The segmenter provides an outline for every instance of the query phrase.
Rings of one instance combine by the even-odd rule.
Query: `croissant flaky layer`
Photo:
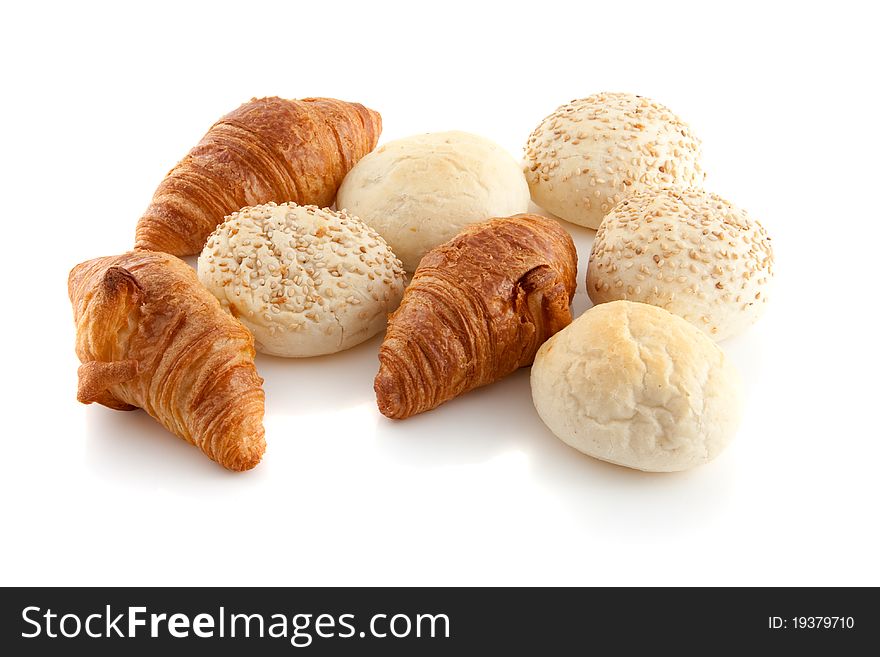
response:
[[[263,421],[264,405],[262,382],[255,369],[253,338],[241,324],[222,309],[218,301],[200,284],[193,269],[177,258],[164,253],[138,250],[121,255],[99,258],[79,264],[70,272],[68,288],[76,325],[76,352],[80,360],[78,398],[83,403],[96,402],[121,411],[140,407],[175,434],[200,448],[206,455],[230,470],[249,470],[259,462],[265,450]]]
[[[401,419],[435,408],[442,403],[475,388],[489,384],[532,362],[541,343],[572,322],[570,303],[575,291],[577,259],[572,238],[556,221],[536,215],[523,214],[471,226],[450,241],[430,251],[420,263],[397,311],[390,316],[387,333],[379,353],[380,367],[374,383],[379,410],[389,418]]]
[[[359,104],[326,98],[294,100],[272,97],[251,100],[220,119],[191,151],[169,172],[156,191],[150,205],[137,224],[135,247],[181,255],[199,254],[208,236],[227,215],[244,207],[275,201],[330,206],[343,179],[355,163],[374,148],[381,132],[381,118],[378,113]]]

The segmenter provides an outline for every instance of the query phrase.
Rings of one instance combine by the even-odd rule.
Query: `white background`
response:
[[[4,4],[2,10],[3,242],[3,472],[0,478],[0,584],[262,584],[266,585],[427,584],[878,584],[878,328],[874,320],[878,281],[878,109],[876,23],[861,3],[700,3],[414,3],[396,6],[316,1],[309,3],[220,3]],[[218,117],[254,95],[329,96],[361,102],[384,115],[383,141],[419,132],[460,129],[493,138],[519,159],[530,130],[559,104],[603,90],[627,90],[655,98],[681,115],[703,139],[708,187],[750,211],[773,235],[778,279],[766,315],[751,331],[722,345],[741,369],[747,388],[747,409],[735,443],[713,463],[682,475],[645,475],[592,460],[566,447],[544,428],[531,406],[527,369],[420,417],[396,423],[379,416],[372,392],[379,338],[341,355],[300,361],[258,357],[267,396],[265,460],[249,474],[228,473],[144,415],[78,404],[67,272],[79,261],[130,249],[136,222],[160,179]],[[588,306],[583,280],[593,233],[570,225],[581,253],[576,315]]]

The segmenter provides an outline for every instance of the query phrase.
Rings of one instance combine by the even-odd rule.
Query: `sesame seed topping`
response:
[[[740,330],[756,319],[767,297],[767,286],[773,276],[774,259],[770,239],[763,227],[745,212],[718,196],[698,189],[665,188],[638,192],[616,206],[604,219],[596,234],[588,268],[588,288],[595,303],[624,298],[624,292],[618,288],[606,289],[606,284],[622,280],[626,286],[625,296],[631,300],[659,304],[658,298],[664,298],[663,307],[687,318],[707,317],[717,339],[721,339]],[[610,278],[618,265],[631,259],[637,267],[622,269],[622,273]],[[658,281],[652,288],[639,285],[649,280]]]
[[[697,186],[703,182],[704,174],[700,166],[701,146],[686,124],[666,107],[647,98],[625,93],[601,93],[564,104],[543,120],[530,136],[525,147],[525,170],[537,174],[528,177],[534,199],[549,210],[573,222],[595,227],[612,205],[634,193],[659,185]],[[600,173],[589,178],[589,186],[596,191],[595,199],[608,198],[605,204],[574,203],[569,206],[561,205],[566,196],[583,196],[582,184],[577,178],[589,172]]]
[[[392,311],[387,302],[397,303],[402,293],[405,276],[402,265],[381,237],[365,224],[343,211],[337,212],[312,206],[268,203],[260,206],[247,207],[229,216],[211,235],[199,260],[199,277],[226,305],[234,307],[236,316],[254,330],[264,326],[268,336],[307,326],[303,318],[322,326],[328,325],[339,331],[342,326],[340,308],[332,309],[326,299],[333,299],[336,286],[350,289],[348,306],[363,305],[365,300],[373,298],[377,306],[359,311],[371,317]],[[368,293],[367,286],[375,286],[379,281],[390,292],[381,297]]]

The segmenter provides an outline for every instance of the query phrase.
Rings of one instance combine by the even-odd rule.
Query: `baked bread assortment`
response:
[[[539,349],[531,373],[532,399],[541,418],[556,436],[579,451],[600,459],[639,470],[664,472],[688,469],[714,459],[731,439],[738,424],[742,396],[737,371],[713,341],[691,324],[661,308],[626,300],[597,305],[550,339]]]
[[[523,214],[470,226],[452,240],[430,251],[421,261],[397,311],[391,316],[386,336],[379,353],[380,367],[374,383],[379,410],[389,418],[402,419],[431,409],[470,390],[494,382],[521,367],[530,365],[540,344],[571,322],[570,302],[576,287],[577,256],[571,236],[555,221],[538,215]]]
[[[331,205],[342,180],[355,163],[375,147],[381,131],[381,118],[378,113],[359,104],[327,98],[286,99],[272,97],[251,100],[218,120],[197,145],[169,172],[156,191],[148,208],[137,224],[135,248],[156,250],[178,255],[196,255],[200,253],[208,236],[227,215],[245,206],[265,203],[293,201],[300,204]]]
[[[299,357],[334,353],[354,346],[373,336],[385,327],[387,314],[397,307],[403,293],[405,276],[400,263],[380,236],[360,220],[347,214],[317,207],[270,203],[266,205],[245,208],[229,217],[210,236],[198,261],[198,279],[254,334],[257,351],[278,356]]]
[[[174,256],[139,249],[117,256],[93,259],[75,266],[69,275],[68,288],[76,326],[76,352],[81,362],[77,398],[85,404],[96,402],[117,410],[143,409],[170,431],[201,449],[209,457],[228,469],[240,471],[253,468],[262,458],[265,448],[263,423],[264,399],[262,380],[255,369],[253,339],[247,330],[220,307],[219,302],[200,284],[193,269]]]
[[[524,168],[533,200],[546,210],[567,221],[594,229],[599,226],[605,214],[622,200],[644,189],[673,185],[687,187],[701,185],[704,176],[700,163],[701,145],[687,125],[666,107],[647,98],[627,93],[601,93],[564,104],[542,121],[529,137],[526,147]]]
[[[324,98],[252,100],[222,118],[164,179],[137,225],[135,251],[83,262],[72,269],[68,285],[76,326],[76,352],[80,360],[78,400],[121,410],[141,408],[170,430],[231,471],[252,469],[264,455],[264,396],[254,352],[290,357],[327,355],[353,347],[386,329],[374,382],[378,411],[395,421],[409,418],[532,364],[531,385],[535,410],[553,434],[585,454],[631,468],[652,471],[683,470],[712,460],[734,436],[742,397],[736,371],[714,342],[743,331],[764,310],[774,265],[770,239],[763,227],[741,210],[701,187],[700,142],[683,122],[663,105],[633,94],[601,93],[563,105],[539,125],[527,142],[524,168],[493,142],[465,132],[428,133],[390,142],[374,151],[382,127],[379,114],[359,104]],[[589,260],[586,289],[595,306],[573,322],[570,306],[577,284],[577,252],[571,236],[556,219],[526,212],[531,199],[563,220],[598,230]],[[199,254],[197,272],[174,256]]]
[[[641,192],[620,203],[605,218],[597,232],[589,261],[586,283],[589,296],[596,304],[622,299],[654,304],[681,316],[719,341],[741,332],[757,319],[766,307],[774,261],[771,240],[762,226],[745,212],[715,194],[695,189],[662,189]]]
[[[469,224],[478,223],[493,217],[502,217],[528,211],[529,197],[528,186],[517,162],[502,148],[485,138],[462,132],[439,132],[413,136],[387,143],[358,162],[345,178],[339,190],[337,206],[346,209],[367,223],[383,236],[409,273],[415,271],[421,258],[431,249],[451,239]]]

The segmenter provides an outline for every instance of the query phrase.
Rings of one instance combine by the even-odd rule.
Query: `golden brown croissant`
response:
[[[521,367],[531,364],[541,343],[572,322],[570,303],[576,288],[577,255],[571,236],[555,221],[538,215],[522,214],[474,225],[424,256],[397,311],[390,316],[387,334],[379,352],[380,367],[374,383],[379,410],[389,418],[401,419],[435,408],[442,403],[475,388],[494,382]]]
[[[227,215],[243,207],[266,203],[291,201],[323,207],[332,205],[342,180],[355,163],[374,148],[381,132],[381,118],[378,113],[359,104],[326,98],[292,100],[273,97],[251,100],[220,119],[191,151],[169,172],[156,191],[149,207],[137,224],[135,248],[148,249],[179,255],[200,254],[208,236]]]
[[[141,250],[115,256],[99,258],[79,264],[70,273],[68,287],[76,325],[76,351],[80,360],[78,398],[83,403],[97,402],[114,409],[125,410],[141,407],[174,434],[199,447],[208,456],[230,470],[249,470],[259,462],[265,450],[263,425],[264,395],[254,364],[253,337],[239,322],[223,310],[217,300],[200,284],[193,269],[172,255]]]

